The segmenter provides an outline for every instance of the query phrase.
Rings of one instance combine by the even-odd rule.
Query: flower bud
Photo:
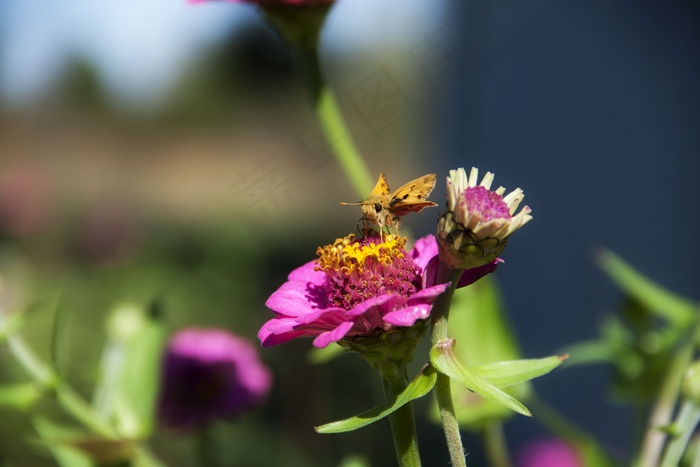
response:
[[[689,366],[683,377],[681,385],[681,392],[684,398],[700,406],[700,361],[696,361]]]
[[[524,196],[522,190],[518,188],[504,197],[505,188],[501,187],[494,191],[490,190],[494,176],[488,171],[478,186],[478,169],[472,168],[468,179],[464,169],[451,170],[447,180],[447,211],[442,214],[438,222],[437,236],[441,261],[453,269],[469,269],[492,263],[503,250],[510,235],[532,219],[530,208],[526,206],[516,214],[515,213]]]

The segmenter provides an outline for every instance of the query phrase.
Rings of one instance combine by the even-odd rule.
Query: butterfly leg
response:
[[[365,238],[369,237],[373,230],[370,225],[370,223],[367,217],[363,215],[357,222],[356,227],[358,231],[363,238]],[[362,227],[360,227],[360,223],[362,223]]]
[[[389,215],[387,217],[388,225],[387,230],[397,236],[399,235],[398,229],[399,229],[400,222],[400,218]],[[390,225],[390,230],[389,228]]]

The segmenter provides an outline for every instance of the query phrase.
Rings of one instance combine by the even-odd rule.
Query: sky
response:
[[[259,14],[252,5],[214,1],[190,6],[185,0],[101,0],[57,0],[49,2],[38,0],[2,0],[0,7],[0,97],[4,104],[14,106],[28,102],[47,89],[59,76],[72,59],[83,59],[92,63],[114,101],[128,104],[157,102],[165,96],[181,70],[213,44],[223,39],[236,26],[248,21],[260,21]],[[335,53],[357,47],[376,47],[377,43],[387,44],[404,38],[416,30],[416,26],[439,16],[442,2],[431,0],[387,0],[379,5],[371,0],[341,1],[335,5],[329,20],[329,46]]]
[[[34,0],[3,0],[0,34],[0,90],[4,101],[13,104],[21,104],[43,90],[59,76],[71,58],[80,58],[92,62],[107,86],[117,99],[138,100],[158,99],[175,76],[175,72],[206,45],[223,37],[229,28],[255,14],[250,7],[218,4],[195,6],[169,0],[128,0],[96,2],[89,0],[62,0],[55,2],[41,2]]]

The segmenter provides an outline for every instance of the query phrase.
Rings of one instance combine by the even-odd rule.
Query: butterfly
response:
[[[437,204],[426,200],[436,184],[436,174],[427,174],[405,184],[391,194],[384,172],[380,173],[378,181],[368,197],[364,200],[356,203],[349,203],[341,202],[342,205],[360,205],[364,215],[362,220],[377,225],[382,236],[384,229],[397,231],[399,224],[399,218],[411,212],[418,212],[427,207],[437,206]]]

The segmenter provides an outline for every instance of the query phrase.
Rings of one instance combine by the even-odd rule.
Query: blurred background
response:
[[[358,200],[325,142],[298,78],[290,52],[251,5],[216,2],[188,6],[183,0],[115,1],[62,0],[48,5],[34,0],[2,0],[0,14],[0,303],[9,311],[61,296],[62,324],[57,334],[49,306],[34,314],[22,333],[42,356],[55,351],[62,372],[80,392],[89,394],[101,353],[105,317],[119,302],[159,303],[169,332],[187,326],[221,326],[255,342],[259,327],[272,316],[263,304],[291,269],[314,258],[316,247],[355,230],[359,209],[338,206],[338,202]],[[619,294],[591,260],[596,247],[610,248],[664,287],[697,300],[699,250],[695,189],[700,171],[700,9],[695,2],[513,1],[490,2],[338,0],[328,16],[321,40],[321,62],[327,80],[335,88],[350,131],[374,175],[384,170],[392,188],[430,171],[442,180],[450,168],[475,166],[496,173],[496,184],[524,190],[535,220],[512,240],[497,275],[524,357],[551,355],[572,342],[596,337],[601,316],[618,306]],[[360,412],[382,401],[380,382],[359,358],[350,355],[321,366],[308,363],[309,342],[293,342],[261,353],[276,375],[274,391],[267,405],[233,424],[218,424],[213,435],[224,441],[232,465],[336,465],[358,453],[377,466],[395,462],[388,429],[373,427],[344,435],[318,436],[311,427]],[[631,446],[635,421],[609,391],[611,373],[603,366],[564,368],[534,383],[540,395],[624,457]],[[0,459],[7,465],[53,465],[32,431],[24,415],[3,409],[0,426]],[[153,437],[153,451],[169,465],[196,465],[195,439],[160,428]],[[440,428],[421,422],[422,455],[443,466],[448,458]],[[517,417],[507,427],[512,450],[542,434],[538,421]],[[405,220],[417,237],[432,232],[437,211]],[[23,374],[1,351],[0,381],[21,380]],[[446,190],[440,181],[431,199],[441,204]]]

